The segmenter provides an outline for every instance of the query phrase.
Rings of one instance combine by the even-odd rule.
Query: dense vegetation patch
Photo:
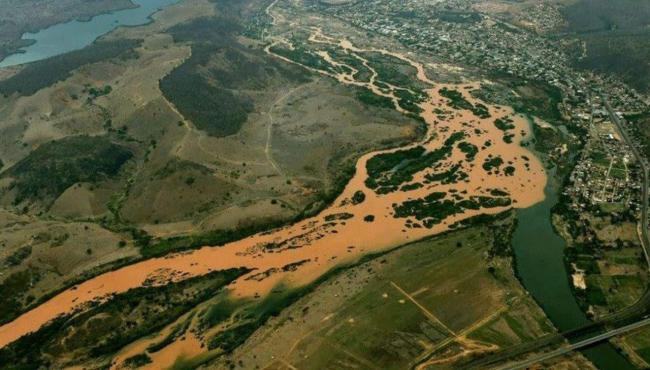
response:
[[[328,47],[327,50],[328,54],[332,56],[336,60],[341,62],[355,69],[356,71],[353,76],[357,81],[364,82],[369,82],[372,75],[371,70],[364,64],[360,58],[344,49],[343,50],[337,47]]]
[[[19,264],[26,259],[31,255],[32,251],[32,245],[26,245],[17,249],[11,254],[5,258],[4,264],[8,267],[21,265]]]
[[[510,117],[506,117],[502,119],[497,118],[494,122],[495,126],[500,130],[504,132],[503,139],[504,143],[512,143],[512,138],[513,140],[514,134],[510,131],[515,128],[513,121]]]
[[[580,40],[586,43],[587,50],[586,57],[576,58],[573,64],[579,68],[596,71],[608,75],[615,75],[630,86],[642,92],[650,91],[650,53],[650,32],[647,28],[633,31],[620,31],[616,30],[584,34],[580,36]]]
[[[488,109],[485,105],[479,103],[475,105],[466,100],[462,93],[456,90],[450,89],[444,87],[439,90],[440,95],[450,100],[449,106],[455,109],[465,110],[469,110],[475,115],[480,118],[488,118],[491,116]]]
[[[369,159],[366,165],[369,177],[365,180],[365,185],[374,190],[379,194],[384,194],[395,191],[403,184],[413,180],[413,175],[427,168],[431,167],[441,160],[449,157],[454,147],[455,143],[463,139],[465,135],[463,132],[456,132],[446,140],[441,148],[427,152],[425,148],[421,146],[377,155]]]
[[[407,201],[399,205],[394,205],[393,208],[395,212],[394,217],[399,218],[415,217],[424,227],[431,228],[441,222],[445,219],[456,214],[462,213],[466,210],[477,210],[481,208],[489,208],[510,206],[511,201],[508,197],[471,196],[467,199],[458,200],[452,199],[445,199],[447,193],[443,192],[434,192],[423,198]]]
[[[303,47],[299,46],[292,48],[275,45],[269,50],[273,53],[286,58],[301,65],[325,72],[334,73],[342,72],[341,67],[334,66],[327,62],[322,57]]]
[[[324,220],[328,222],[339,220],[342,221],[350,219],[354,217],[354,215],[346,212],[341,213],[331,214],[324,217]]]
[[[30,269],[19,271],[11,274],[0,283],[0,308],[0,322],[4,323],[12,320],[20,314],[25,306],[35,298],[25,295],[31,285],[40,279],[39,274]]]
[[[43,144],[4,173],[3,177],[9,177],[13,178],[12,188],[16,191],[15,203],[19,203],[25,200],[53,200],[73,184],[81,182],[97,182],[116,175],[123,164],[131,158],[133,154],[128,148],[114,143],[104,136],[73,136]]]
[[[502,118],[504,119],[496,118],[494,122],[495,126],[500,130],[506,132],[506,131],[511,130],[515,128],[514,124],[512,124],[512,119],[508,118]]]
[[[485,162],[482,165],[482,166],[484,170],[489,172],[495,169],[498,170],[500,166],[504,163],[503,159],[499,156],[495,157],[492,157],[486,158]]]
[[[467,160],[469,161],[473,161],[476,155],[479,152],[478,147],[468,142],[462,142],[458,144],[458,148],[465,154]]]
[[[132,58],[138,55],[133,49],[140,45],[141,40],[133,40],[121,39],[109,41],[98,41],[82,49],[28,64],[16,74],[5,80],[0,81],[0,93],[6,95],[17,93],[23,95],[31,95],[44,88],[52,85],[69,77],[72,71],[84,65],[119,57],[124,58]]]
[[[363,88],[359,88],[357,91],[356,96],[359,101],[367,105],[390,109],[396,109],[392,99],[383,96],[377,95],[371,91],[367,89]]]
[[[465,180],[470,176],[463,171],[459,170],[462,168],[459,164],[455,164],[450,168],[444,171],[433,173],[427,174],[425,175],[426,183],[438,182],[442,184],[450,184]]]
[[[417,70],[407,62],[394,57],[376,52],[364,52],[360,55],[366,59],[377,73],[377,79],[395,86],[398,86],[407,88],[409,87],[418,81],[416,77]],[[412,87],[417,88],[417,86]]]
[[[521,114],[539,117],[550,123],[555,123],[564,122],[563,116],[559,106],[563,99],[562,92],[559,88],[540,81],[520,79],[500,73],[494,73],[490,77],[499,83],[491,84],[481,84],[480,88],[471,91],[472,95],[484,101],[494,104],[511,106],[516,112]]]
[[[421,183],[410,183],[412,184],[407,184],[403,185],[400,189],[400,191],[410,191],[418,189],[423,187],[424,185]]]
[[[351,200],[352,202],[352,204],[356,205],[364,202],[366,198],[366,196],[364,192],[360,190],[357,190],[353,195]]]
[[[177,42],[190,42],[192,50],[192,56],[160,81],[160,87],[165,97],[174,104],[179,111],[200,129],[213,136],[222,137],[237,133],[254,107],[254,102],[247,90],[256,90],[268,86],[272,83],[293,82],[306,82],[305,71],[279,62],[267,56],[260,50],[246,48],[237,42],[235,38],[243,29],[235,20],[217,17],[199,19],[173,27],[169,31]]]
[[[499,197],[508,196],[509,194],[509,193],[503,190],[499,189],[491,189],[490,192],[491,195],[494,196]]]
[[[236,134],[253,109],[253,102],[249,97],[234,93],[226,89],[214,87],[204,78],[189,71],[189,65],[184,64],[162,80],[160,84],[161,89],[165,95],[187,119],[191,120],[196,127],[210,135],[220,137]]]
[[[382,184],[388,182],[394,170],[402,163],[421,162],[420,160],[427,150],[423,146],[418,146],[410,149],[399,150],[389,153],[376,155],[368,160],[366,164],[368,173],[368,177],[365,181],[366,185],[371,188],[376,189]],[[380,177],[382,177],[386,180],[381,181]],[[397,178],[394,182],[398,182]]]
[[[561,10],[567,21],[567,30],[574,33],[580,41],[586,44],[586,55],[577,49],[583,50],[569,43],[567,50],[574,58],[574,62],[577,67],[609,74],[615,74],[625,82],[638,90],[647,92],[650,87],[650,34],[648,27],[648,19],[650,19],[650,2],[635,0],[579,0]]]
[[[148,364],[152,363],[152,361],[150,357],[146,354],[145,353],[141,353],[130,357],[124,360],[123,365],[127,368],[137,368],[142,367]]]
[[[398,102],[400,107],[405,110],[413,114],[419,114],[422,112],[422,108],[418,104],[423,102],[425,99],[425,95],[422,93],[413,93],[409,91],[399,89],[395,91],[395,95],[399,98]]]

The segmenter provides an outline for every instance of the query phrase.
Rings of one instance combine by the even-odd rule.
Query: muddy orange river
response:
[[[382,251],[448,230],[451,224],[478,214],[503,212],[505,207],[470,210],[449,217],[432,227],[409,228],[405,226],[408,218],[394,218],[393,204],[423,197],[433,192],[467,191],[466,197],[477,195],[490,195],[489,189],[500,189],[509,192],[514,207],[528,207],[544,199],[546,175],[541,162],[526,148],[519,145],[531,133],[527,120],[513,113],[510,107],[488,105],[491,118],[479,119],[471,111],[449,108],[447,99],[438,94],[442,87],[458,90],[470,103],[480,103],[468,93],[477,83],[448,85],[436,84],[427,78],[423,66],[402,55],[382,50],[364,50],[384,53],[408,62],[417,70],[417,78],[431,86],[426,92],[428,97],[420,106],[423,110],[422,116],[428,128],[428,133],[422,142],[395,149],[374,152],[361,156],[356,165],[356,173],[333,204],[318,215],[285,227],[262,233],[221,246],[207,246],[197,250],[139,262],[98,276],[66,290],[0,328],[0,348],[28,333],[35,331],[56,317],[73,311],[92,301],[97,300],[141,286],[145,283],[162,284],[233,267],[246,267],[254,270],[226,287],[234,297],[263,297],[275,286],[281,283],[296,287],[308,284],[338,265],[355,261],[365,254]],[[465,140],[481,148],[490,140],[491,145],[480,150],[473,161],[469,162],[458,148],[454,147],[451,155],[443,160],[442,168],[460,165],[468,177],[459,183],[446,184],[432,183],[411,191],[400,191],[379,195],[364,185],[367,175],[366,163],[372,156],[419,145],[429,150],[440,148],[448,137],[459,130],[465,133]],[[375,86],[376,72],[370,82],[358,82],[349,74],[329,75],[343,83],[364,86],[381,95],[395,99],[394,87],[380,89]],[[487,172],[481,165],[488,156],[499,156],[516,169],[514,176]],[[336,41],[315,30],[310,42],[336,45],[350,52],[361,51],[347,41]],[[504,132],[495,127],[494,119],[510,117],[514,126],[511,144],[503,141]],[[351,200],[353,194],[360,190],[366,194],[365,202],[354,204]],[[429,168],[416,174],[410,183],[423,182],[424,176],[434,170]],[[327,220],[327,215],[347,213],[353,216],[343,220]],[[433,110],[437,108],[447,111],[442,120]],[[366,215],[374,215],[374,222],[363,221]],[[326,51],[320,55],[327,60]],[[293,268],[282,268],[293,263]]]

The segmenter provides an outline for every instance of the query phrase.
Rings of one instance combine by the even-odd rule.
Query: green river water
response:
[[[579,327],[589,322],[587,317],[580,308],[572,291],[569,274],[564,261],[565,240],[556,233],[551,222],[551,208],[557,203],[559,187],[555,184],[551,173],[546,190],[546,199],[532,207],[518,211],[518,225],[513,236],[513,243],[517,273],[522,283],[542,308],[558,330],[563,331]],[[586,349],[581,352],[601,370],[619,370],[632,369],[636,368],[607,341]]]

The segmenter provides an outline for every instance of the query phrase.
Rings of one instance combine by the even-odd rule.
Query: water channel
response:
[[[557,202],[559,188],[550,177],[546,190],[546,199],[532,207],[518,211],[519,224],[513,236],[513,242],[518,273],[525,287],[542,307],[550,319],[559,330],[563,331],[578,327],[588,322],[587,318],[579,307],[571,290],[569,276],[564,263],[564,250],[567,244],[553,229],[550,218],[551,207]],[[148,23],[152,14],[161,9],[175,3],[180,0],[132,0],[138,7],[95,16],[88,21],[72,21],[55,25],[35,33],[26,33],[21,38],[35,41],[32,44],[0,61],[0,68],[33,62],[80,49],[92,43],[99,37],[121,26],[134,26]],[[632,365],[607,342],[582,351],[598,368],[605,370],[634,369]]]
[[[564,260],[565,240],[555,233],[551,221],[551,209],[557,202],[560,188],[554,179],[553,173],[550,173],[548,183],[545,190],[546,196],[545,200],[529,208],[518,210],[518,225],[513,237],[513,244],[518,274],[524,286],[539,304],[559,331],[564,331],[580,327],[590,321],[580,308],[573,294],[569,275]],[[635,369],[635,367],[608,342],[604,342],[581,351],[595,366],[602,370],[616,370]]]

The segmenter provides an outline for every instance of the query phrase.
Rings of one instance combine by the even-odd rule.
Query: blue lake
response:
[[[139,7],[130,9],[126,9],[96,16],[88,21],[79,21],[75,20],[65,23],[57,24],[36,33],[25,33],[21,39],[34,40],[34,43],[26,47],[22,48],[20,52],[9,56],[0,62],[0,68],[33,62],[83,48],[93,42],[99,37],[111,31],[120,26],[135,26],[145,24],[151,21],[150,16],[159,10],[178,2],[180,0],[131,0]]]

